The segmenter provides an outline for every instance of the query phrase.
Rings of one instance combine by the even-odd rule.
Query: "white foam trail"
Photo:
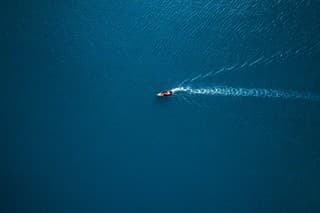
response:
[[[214,77],[214,76],[237,70],[244,70],[245,68],[249,68],[253,66],[264,65],[268,65],[275,62],[280,62],[285,60],[291,57],[295,57],[306,54],[312,54],[320,45],[320,41],[317,41],[301,47],[287,49],[279,50],[273,54],[268,56],[263,55],[257,58],[252,59],[239,64],[237,64],[227,67],[223,67],[220,69],[216,71],[211,71],[205,74],[200,74],[195,77],[191,78],[191,80],[189,79],[188,78],[189,82],[192,82],[199,79],[204,79],[208,77]],[[179,86],[183,85],[184,84],[180,84]],[[185,80],[184,83],[186,82]]]
[[[199,75],[191,79],[190,82],[192,82],[198,79],[203,75],[201,74],[199,74]]]
[[[191,79],[186,79],[182,81],[179,85],[179,88],[181,86],[186,82],[190,80]]]
[[[192,95],[201,95],[224,96],[231,96],[252,97],[271,98],[294,99],[305,100],[316,101],[320,101],[320,96],[310,93],[305,93],[293,91],[287,91],[270,89],[256,88],[236,88],[223,86],[219,86],[206,88],[194,88],[187,86],[189,87],[179,87],[171,89],[174,93],[183,92]]]

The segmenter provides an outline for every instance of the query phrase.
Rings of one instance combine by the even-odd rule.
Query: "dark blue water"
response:
[[[59,3],[55,1],[13,1],[1,4],[2,23],[0,60],[2,73],[1,84],[1,127],[3,131],[1,142],[1,212],[171,212],[320,212],[320,102],[301,99],[218,96],[179,94],[166,98],[155,98],[155,92],[176,87],[184,80],[186,86],[209,88],[218,85],[233,87],[290,90],[320,94],[320,2],[315,0],[272,1],[268,0],[226,1],[157,0],[147,1],[97,0],[91,1],[73,0]],[[221,69],[226,70],[217,74],[207,74]],[[201,74],[200,78],[191,80]]]

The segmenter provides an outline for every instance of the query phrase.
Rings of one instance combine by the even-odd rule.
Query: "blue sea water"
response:
[[[0,212],[149,212],[320,212],[320,102],[316,100],[241,96],[224,96],[178,93],[166,98],[155,98],[156,92],[180,86],[213,89],[219,86],[238,88],[255,88],[282,91],[296,91],[300,94],[312,93],[320,96],[320,16],[320,2],[316,0],[232,0],[228,1],[196,0],[155,0],[145,1],[101,0],[85,1],[79,0],[59,1],[28,1],[15,0],[2,3],[1,12],[2,20],[0,61],[2,73],[1,84],[2,149],[1,154],[1,201]]]

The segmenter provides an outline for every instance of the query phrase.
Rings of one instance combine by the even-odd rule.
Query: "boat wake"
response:
[[[271,89],[255,88],[236,88],[223,86],[219,86],[203,88],[194,88],[189,86],[183,87],[177,87],[170,90],[174,93],[186,93],[190,95],[199,95],[222,96],[229,96],[248,97],[269,98],[292,99],[299,100],[320,101],[320,96],[312,93],[305,93],[294,91],[288,91]]]

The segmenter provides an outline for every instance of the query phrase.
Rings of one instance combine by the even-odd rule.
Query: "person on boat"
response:
[[[170,90],[166,91],[162,91],[156,94],[156,95],[160,97],[165,96],[170,96],[174,93]]]

